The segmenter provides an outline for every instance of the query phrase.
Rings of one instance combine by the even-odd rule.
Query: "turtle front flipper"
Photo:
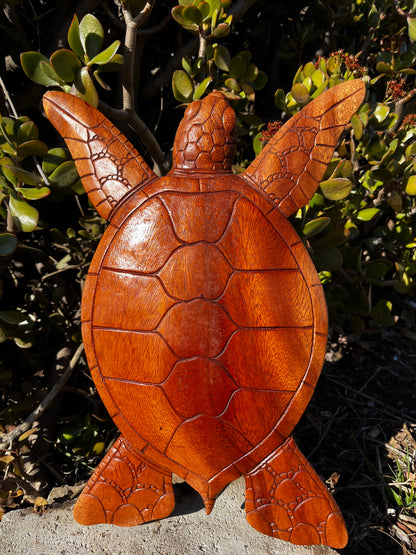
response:
[[[249,524],[262,533],[300,545],[323,544],[339,549],[346,546],[348,539],[348,534],[340,511],[335,501],[321,480],[296,445],[293,438],[289,437],[284,444],[277,449],[258,466],[246,475],[246,514]]]
[[[56,91],[46,93],[43,98],[43,102],[46,115],[51,122],[64,139],[74,160],[83,185],[92,203],[103,218],[111,220],[111,213],[118,203],[137,186],[142,185],[146,180],[157,177],[143,159],[120,131],[100,112],[79,98],[66,93]]]
[[[93,474],[80,496],[74,508],[74,517],[79,524],[88,525],[105,523],[128,527],[163,518],[169,516],[173,510],[175,505],[171,474],[145,460],[132,446],[128,444],[124,437],[120,436],[113,445]]]
[[[261,188],[287,218],[311,199],[324,175],[327,165],[330,161],[337,142],[344,128],[364,100],[365,88],[363,81],[358,79],[342,83],[328,90],[317,97],[283,125],[242,175],[247,181]]]

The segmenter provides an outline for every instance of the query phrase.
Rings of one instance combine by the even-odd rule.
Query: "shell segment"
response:
[[[248,199],[242,192],[247,187],[242,180],[238,190],[215,190],[209,179],[203,177],[205,193],[160,191],[128,214],[117,231],[109,230],[109,244],[97,267],[101,268],[89,283],[93,305],[83,307],[85,336],[94,344],[94,359],[89,355],[100,377],[96,382],[123,434],[134,445],[148,444],[144,452],[150,459],[182,476],[208,499],[235,477],[251,468],[285,438],[279,430],[289,433],[309,399],[317,378],[325,348],[314,349],[317,340],[313,296],[309,292],[311,278],[300,271],[299,264],[308,255],[295,233],[277,213],[270,219],[253,199],[253,191]],[[307,374],[309,385],[301,385]],[[313,283],[318,279],[311,273]]]

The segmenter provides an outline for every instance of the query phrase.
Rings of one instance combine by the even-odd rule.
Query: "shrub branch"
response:
[[[19,425],[9,433],[0,435],[0,449],[10,450],[14,441],[23,433],[29,429],[36,419],[46,411],[52,402],[61,391],[68,380],[79,361],[84,349],[82,343],[77,349],[64,372],[55,384],[51,390],[45,397],[34,411]]]

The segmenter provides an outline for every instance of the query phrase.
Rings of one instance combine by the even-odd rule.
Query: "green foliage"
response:
[[[21,54],[21,66],[28,77],[38,84],[48,87],[59,88],[66,92],[74,94],[97,108],[99,97],[93,79],[95,79],[104,90],[109,88],[102,78],[101,73],[108,71],[117,71],[122,67],[123,59],[121,55],[117,54],[120,44],[120,40],[116,40],[103,50],[104,30],[101,24],[93,14],[86,14],[80,22],[75,14],[69,28],[67,38],[70,49],[60,49],[54,52],[49,59],[38,52],[29,51]]]
[[[387,477],[388,481],[386,487],[386,489],[388,496],[392,501],[395,507],[406,514],[412,515],[416,505],[415,475],[412,471],[412,457],[408,449],[406,453],[400,460],[396,454],[394,461],[394,466],[390,466],[391,475]]]
[[[198,0],[181,0],[179,4],[172,9],[172,16],[178,24],[188,31],[202,36],[210,41],[227,36],[229,34],[232,21],[232,16],[228,16],[225,11],[232,3],[230,0],[208,0],[204,1]]]
[[[347,330],[360,332],[371,322],[384,326],[393,324],[399,315],[391,299],[390,289],[404,295],[413,288],[416,269],[415,186],[416,176],[416,129],[412,115],[399,122],[397,108],[401,100],[413,95],[416,52],[414,45],[409,43],[399,51],[391,50],[384,59],[389,61],[390,67],[380,66],[380,56],[374,56],[373,67],[362,67],[358,57],[339,51],[314,63],[310,62],[299,68],[294,77],[291,89],[286,95],[281,88],[274,95],[276,107],[290,115],[295,113],[325,90],[345,80],[361,76],[368,86],[367,101],[352,118],[350,138],[345,137],[329,166],[319,191],[305,208],[296,215],[295,224],[302,232],[326,289],[331,321]]]
[[[200,45],[199,56],[193,61],[187,57],[182,58],[182,69],[174,72],[172,80],[172,87],[175,98],[180,102],[187,103],[200,98],[207,93],[209,87],[214,89],[223,91],[231,101],[243,101],[237,111],[246,107],[247,103],[255,101],[255,91],[263,88],[267,82],[267,77],[265,73],[259,70],[255,64],[251,62],[251,52],[247,50],[240,51],[232,58],[228,49],[215,40],[228,36],[232,21],[232,16],[228,16],[225,9],[231,5],[232,1],[209,0],[205,1],[195,0],[191,2],[183,0],[180,4],[172,9],[172,18],[185,29],[199,35]]]
[[[79,193],[79,177],[72,161],[65,162],[65,167],[62,163],[56,165],[55,174],[48,177],[48,172],[43,172],[37,159],[47,161],[52,156],[45,143],[39,140],[38,128],[33,121],[26,117],[13,119],[9,117],[0,117],[0,215],[7,223],[8,231],[13,233],[34,231],[38,229],[39,213],[36,207],[32,206],[31,202],[39,200],[49,195],[54,186],[65,189],[77,187]],[[12,241],[3,239],[10,246]]]

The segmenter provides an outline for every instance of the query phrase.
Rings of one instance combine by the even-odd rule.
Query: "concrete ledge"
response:
[[[78,525],[72,518],[72,509],[75,501],[70,501],[60,504],[56,503],[41,515],[27,509],[7,513],[0,524],[0,554],[5,555],[153,555],[192,555],[202,553],[220,555],[252,554],[257,555],[329,555],[338,553],[331,548],[319,546],[300,547],[260,534],[246,522],[244,508],[244,478],[231,483],[218,498],[211,514],[207,517],[200,496],[185,484],[175,484],[176,508],[172,516],[163,520],[131,528],[123,528],[106,525],[99,525],[86,527]]]

